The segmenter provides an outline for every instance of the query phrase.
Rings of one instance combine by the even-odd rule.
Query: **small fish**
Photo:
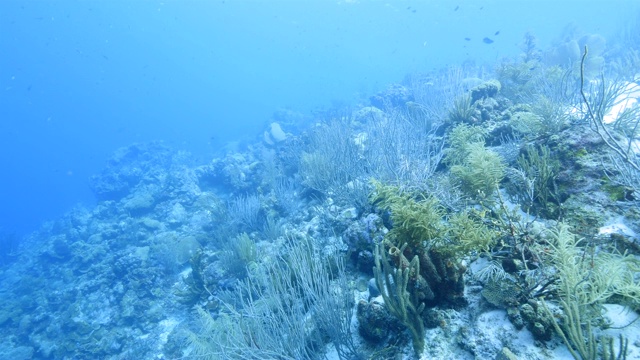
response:
[[[416,13],[417,11],[418,10],[414,9],[413,8],[412,13]]]
[[[483,37],[483,42],[486,44],[492,44],[494,41],[491,39],[487,37],[485,37],[484,39]]]
[[[494,35],[495,36],[499,35],[500,34],[500,30],[499,30],[495,32]]]
[[[465,37],[464,40],[467,41],[471,41],[471,38],[467,37]]]
[[[459,8],[459,6],[456,6],[454,10],[454,12],[458,10]]]

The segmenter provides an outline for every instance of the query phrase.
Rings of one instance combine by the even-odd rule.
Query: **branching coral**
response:
[[[469,154],[462,164],[453,166],[451,170],[452,175],[459,181],[464,191],[472,197],[483,199],[490,197],[495,191],[498,185],[503,179],[505,172],[505,166],[499,154],[487,149],[480,143],[468,145]]]
[[[580,241],[571,233],[566,225],[560,224],[551,235],[549,259],[550,264],[556,268],[558,276],[557,287],[563,318],[561,324],[554,323],[556,330],[563,339],[575,359],[595,359],[599,358],[614,359],[624,358],[626,350],[626,340],[622,337],[617,353],[613,350],[613,340],[603,335],[597,336],[592,326],[600,316],[600,306],[614,295],[618,295],[637,306],[640,302],[640,286],[635,277],[640,269],[640,262],[632,256],[614,254],[581,247]],[[550,309],[544,304],[546,310],[550,315]]]
[[[464,284],[462,276],[466,268],[460,264],[460,259],[472,252],[488,250],[495,241],[495,236],[478,218],[466,212],[454,215],[446,219],[445,212],[436,199],[420,194],[401,192],[397,186],[384,185],[374,181],[375,191],[371,196],[372,201],[385,211],[389,211],[392,225],[381,244],[376,248],[374,273],[377,285],[390,312],[402,322],[412,333],[414,349],[418,356],[424,347],[424,326],[422,313],[425,308],[443,304],[456,306],[464,303]]]
[[[395,266],[389,261],[384,247],[377,246],[376,251],[374,273],[377,286],[380,290],[386,306],[390,313],[398,319],[405,326],[411,331],[414,351],[418,358],[423,351],[425,332],[422,316],[425,305],[421,296],[414,285],[425,281],[420,275],[420,263],[417,254],[410,262],[403,253],[407,246],[406,242],[400,249],[393,247],[388,250],[390,254],[401,266]]]

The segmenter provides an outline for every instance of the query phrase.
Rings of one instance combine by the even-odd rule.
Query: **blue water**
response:
[[[117,148],[141,141],[162,140],[175,148],[188,150],[203,164],[228,141],[254,137],[261,133],[276,109],[287,108],[304,112],[338,103],[355,104],[390,83],[401,81],[407,73],[428,70],[466,61],[491,65],[504,56],[515,56],[526,30],[536,35],[542,49],[561,37],[564,26],[573,22],[582,32],[613,36],[638,10],[638,1],[306,1],[27,1],[5,0],[0,5],[0,230],[22,234],[35,230],[43,221],[55,218],[78,203],[91,206],[95,201],[87,183],[90,176],[99,172],[109,155]],[[490,45],[482,41],[486,36],[495,41]]]

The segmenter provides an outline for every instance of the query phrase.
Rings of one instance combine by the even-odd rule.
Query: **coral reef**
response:
[[[225,148],[203,164],[195,164],[189,155],[156,142],[120,148],[89,183],[98,203],[90,209],[76,208],[23,239],[0,233],[0,357],[13,359],[264,358],[274,359],[493,358],[551,359],[570,354],[576,358],[611,358],[638,357],[637,323],[621,329],[607,329],[606,310],[613,306],[638,311],[639,239],[637,106],[611,112],[635,79],[616,80],[591,76],[602,64],[614,71],[623,65],[610,63],[604,39],[597,35],[569,36],[546,51],[536,48],[535,37],[526,35],[521,56],[501,62],[492,74],[471,65],[409,76],[405,85],[393,85],[353,109],[331,109],[307,115],[279,109],[251,139]]]

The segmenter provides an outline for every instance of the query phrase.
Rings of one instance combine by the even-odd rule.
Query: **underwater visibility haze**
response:
[[[0,355],[0,359],[596,359],[619,359],[640,357],[640,294],[640,106],[640,3],[633,1],[503,1],[230,0],[202,1],[5,1],[0,2]]]

